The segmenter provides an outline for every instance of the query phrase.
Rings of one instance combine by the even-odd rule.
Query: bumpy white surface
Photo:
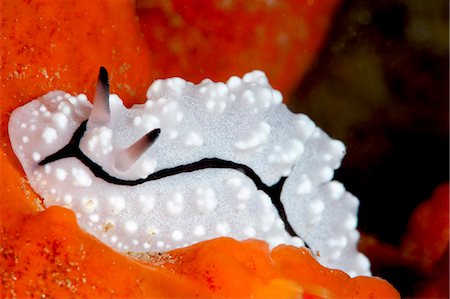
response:
[[[287,175],[281,196],[288,218],[294,229],[313,250],[320,253],[318,260],[324,265],[344,270],[352,276],[370,274],[368,259],[355,249],[358,238],[356,213],[359,202],[336,181],[330,181],[344,154],[345,148],[341,142],[331,139],[305,115],[291,113],[283,103],[281,94],[271,88],[264,73],[255,70],[242,78],[232,77],[225,83],[215,83],[207,79],[196,86],[179,78],[155,81],[148,90],[146,103],[126,109],[117,95],[110,95],[111,121],[103,126],[97,127],[89,125],[80,143],[83,152],[112,176],[129,180],[143,178],[156,171],[198,161],[204,158],[217,158],[247,165],[255,171],[266,185],[271,186]],[[92,106],[85,95],[72,96],[62,91],[53,91],[15,110],[10,118],[9,132],[13,148],[23,167],[32,186],[45,200],[46,205],[62,205],[74,210],[82,227],[109,245],[119,250],[141,251],[146,250],[163,251],[219,236],[230,236],[238,239],[257,238],[267,240],[272,247],[282,243],[302,245],[302,240],[289,236],[270,198],[256,187],[248,177],[235,169],[206,169],[172,176],[131,187],[110,184],[95,176],[77,158],[66,158],[39,167],[38,162],[66,145],[82,121],[88,119]],[[119,153],[156,127],[162,129],[159,138],[129,170],[122,172],[115,168],[114,163]]]

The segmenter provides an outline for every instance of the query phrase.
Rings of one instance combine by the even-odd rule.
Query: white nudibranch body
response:
[[[9,124],[9,133],[13,149],[21,163],[33,189],[43,197],[46,206],[57,205],[68,207],[76,212],[80,226],[110,246],[121,251],[164,251],[220,236],[229,236],[240,240],[254,238],[266,240],[271,247],[284,243],[300,246],[305,242],[323,265],[344,270],[350,275],[370,275],[369,263],[366,257],[357,251],[358,233],[356,229],[359,200],[346,191],[341,183],[332,180],[334,170],[339,166],[346,149],[341,142],[332,139],[312,122],[306,115],[292,113],[282,102],[282,95],[270,86],[264,72],[254,71],[241,78],[232,77],[225,83],[216,83],[206,79],[197,86],[180,78],[157,80],[148,89],[146,102],[127,109],[116,94],[109,95],[105,112],[100,118],[91,113],[92,105],[83,94],[74,96],[61,91],[53,91],[20,107],[12,113]],[[70,154],[42,165],[38,163],[67,146],[87,119],[89,119],[77,146],[89,163],[80,160],[79,156]],[[90,163],[95,165],[117,182],[109,181],[90,168]],[[199,163],[206,158],[209,162]]]

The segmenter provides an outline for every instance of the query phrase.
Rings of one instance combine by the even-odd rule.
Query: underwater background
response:
[[[415,208],[430,197],[437,186],[449,180],[449,60],[448,51],[449,37],[448,24],[449,2],[444,0],[428,2],[419,0],[362,1],[358,0],[343,1],[332,22],[331,30],[319,56],[299,86],[290,105],[294,110],[306,113],[321,127],[332,136],[341,140],[347,145],[347,154],[341,167],[336,171],[335,178],[344,183],[347,189],[360,199],[359,220],[358,227],[363,234],[375,236],[379,241],[395,247],[399,246],[407,228],[408,219]],[[448,298],[448,250],[437,272],[424,274],[413,267],[372,261],[373,274],[385,278],[399,290],[403,297],[413,297],[425,277],[435,275],[444,280],[442,298]]]

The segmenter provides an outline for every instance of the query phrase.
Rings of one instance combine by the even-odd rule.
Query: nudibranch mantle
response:
[[[148,89],[146,102],[127,109],[117,95],[107,92],[105,104],[94,101],[94,105],[107,107],[94,108],[84,94],[73,96],[62,91],[53,91],[18,108],[12,113],[9,124],[9,133],[13,149],[21,163],[33,189],[43,197],[46,206],[59,205],[75,210],[80,226],[110,246],[122,251],[164,251],[220,236],[228,236],[238,239],[256,238],[266,240],[272,247],[279,244],[308,245],[320,262],[326,266],[345,270],[350,276],[370,275],[369,262],[356,248],[359,235],[356,229],[358,200],[344,189],[343,184],[332,180],[334,169],[338,168],[346,147],[339,141],[333,140],[305,115],[292,113],[282,102],[282,94],[271,87],[264,73],[260,71],[252,71],[241,78],[232,77],[225,83],[216,83],[207,79],[196,85],[179,78],[157,80]],[[46,163],[42,162],[73,142],[76,135],[80,135],[76,145],[84,159],[97,166],[113,180],[103,178],[77,156],[69,155]],[[150,131],[153,135],[151,142],[145,142]]]

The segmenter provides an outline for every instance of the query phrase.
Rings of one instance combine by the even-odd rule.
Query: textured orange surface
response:
[[[173,0],[163,1],[141,0],[138,3],[138,13],[145,38],[152,52],[157,54],[158,59],[154,61],[156,75],[160,77],[179,76],[194,82],[198,82],[205,78],[221,81],[227,80],[231,74],[240,76],[254,69],[260,69],[266,72],[272,85],[286,95],[295,88],[315,58],[320,47],[331,24],[331,18],[341,0],[315,0],[248,1],[244,0],[218,1],[190,0]]]
[[[0,153],[0,297],[96,297],[224,297],[329,298],[354,297],[365,298],[369,296],[398,298],[398,293],[385,281],[375,278],[350,278],[344,273],[327,269],[319,265],[304,249],[282,246],[270,251],[264,242],[252,240],[240,242],[225,237],[200,243],[161,255],[148,253],[135,254],[131,257],[114,251],[78,227],[73,211],[60,207],[43,208],[41,200],[29,186],[19,164],[12,153],[7,134],[8,115],[12,109],[52,89],[60,89],[75,93],[85,92],[91,97],[99,65],[105,65],[110,71],[113,92],[118,92],[128,104],[140,101],[153,75],[148,71],[159,54],[151,53],[142,37],[132,1],[0,1],[1,16],[0,99],[1,124]],[[230,69],[225,69],[228,75],[237,73]],[[166,66],[173,62],[165,57]]]
[[[0,105],[7,111],[17,105],[55,89],[63,90],[67,92],[93,94],[96,80],[94,75],[98,72],[99,66],[104,65],[110,72],[112,90],[122,95],[130,103],[144,100],[145,92],[153,78],[148,70],[151,70],[150,53],[140,33],[140,27],[135,15],[134,1],[98,1],[76,0],[53,1],[45,0],[34,1],[16,0],[11,1],[3,0],[0,3],[1,10],[0,101]]]
[[[448,252],[449,242],[449,201],[450,197],[449,192],[449,183],[440,186],[436,189],[430,199],[422,203],[414,210],[409,222],[407,232],[403,238],[401,246],[403,257],[407,260],[416,265],[424,272],[431,271],[435,264]]]

